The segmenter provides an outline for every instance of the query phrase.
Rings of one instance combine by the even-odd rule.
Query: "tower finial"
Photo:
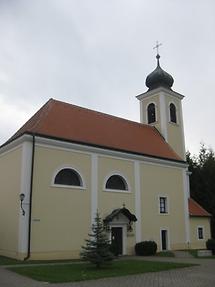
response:
[[[152,48],[157,50],[157,56],[156,54],[157,61],[157,65],[160,66],[159,61],[160,57],[159,52],[159,48],[162,44],[163,43],[159,43],[157,40],[156,42],[156,46]]]
[[[156,46],[152,48],[157,50],[157,55],[159,55],[159,48],[162,44],[163,43],[159,43],[157,40],[156,42]]]

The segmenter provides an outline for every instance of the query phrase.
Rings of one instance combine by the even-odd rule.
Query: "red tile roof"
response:
[[[183,161],[166,142],[157,129],[151,126],[142,124],[113,116],[91,110],[70,104],[51,99],[26,123],[26,124],[11,137],[7,143],[26,133],[36,134],[41,136],[55,138],[78,143],[91,145],[127,152],[177,161]]]
[[[195,216],[199,217],[197,216],[204,217],[209,217],[212,215],[210,214],[202,207],[195,201],[191,198],[188,199],[189,212],[190,216]]]

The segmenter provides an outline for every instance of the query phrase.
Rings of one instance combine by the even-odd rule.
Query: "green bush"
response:
[[[215,239],[208,239],[206,243],[206,245],[207,249],[212,251],[213,255],[215,255]]]
[[[135,247],[135,251],[136,255],[143,256],[148,256],[155,255],[157,250],[157,246],[156,242],[152,241],[144,241],[142,242],[136,243]]]

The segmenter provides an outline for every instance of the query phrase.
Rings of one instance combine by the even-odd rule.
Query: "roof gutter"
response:
[[[79,145],[91,147],[108,150],[111,151],[121,152],[124,153],[139,156],[143,156],[147,158],[162,160],[185,165],[188,167],[188,166],[187,162],[182,159],[176,159],[164,157],[156,155],[142,153],[129,150],[119,149],[121,148],[115,148],[107,146],[85,142],[74,140],[62,138],[41,134],[39,133],[25,132],[12,140],[7,142],[1,146],[0,145],[0,149],[1,149],[10,144],[16,140],[20,138],[25,135],[34,135],[41,138],[59,141],[60,142],[70,143]]]
[[[23,259],[26,260],[30,258],[31,248],[31,227],[32,209],[32,203],[33,185],[34,168],[35,150],[35,134],[33,134],[32,137],[32,150],[31,167],[31,174],[30,187],[29,204],[29,209],[28,226],[28,243],[27,256]]]

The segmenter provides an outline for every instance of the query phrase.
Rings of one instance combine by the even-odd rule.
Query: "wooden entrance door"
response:
[[[114,255],[122,255],[123,253],[123,231],[122,227],[112,227],[111,230],[111,242],[113,249],[114,250],[116,254]]]

